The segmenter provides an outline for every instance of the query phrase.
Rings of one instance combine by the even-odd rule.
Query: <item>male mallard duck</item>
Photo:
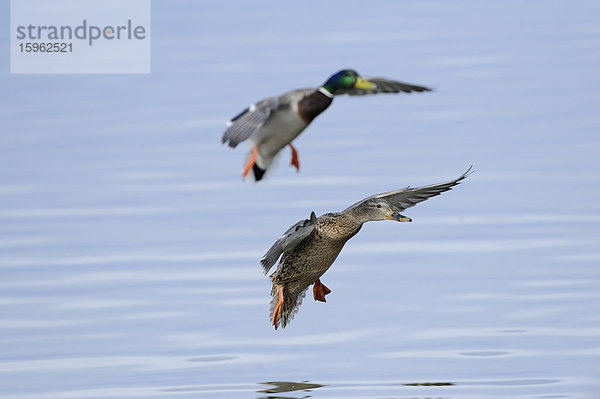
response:
[[[343,94],[360,95],[383,93],[414,92],[432,91],[429,88],[381,78],[361,78],[354,70],[342,70],[331,76],[321,87],[289,91],[278,97],[270,97],[253,104],[231,119],[228,123],[228,127],[222,138],[222,142],[234,148],[241,142],[250,139],[252,144],[249,160],[243,172],[243,178],[252,170],[256,181],[260,181],[277,153],[286,146],[290,146],[292,153],[291,165],[295,166],[299,171],[299,163],[297,151],[291,143],[311,122],[331,104],[334,96]]]
[[[270,277],[272,282],[270,319],[276,330],[280,324],[283,328],[290,322],[297,311],[309,286],[313,284],[314,300],[325,302],[325,296],[332,291],[320,282],[320,278],[331,266],[347,241],[358,233],[364,223],[369,221],[392,220],[409,223],[413,220],[399,213],[408,208],[451,189],[470,174],[471,168],[457,178],[448,182],[415,188],[410,187],[371,196],[358,202],[339,213],[328,213],[318,217],[312,212],[309,219],[298,222],[285,232],[260,260],[265,275],[276,262],[279,256],[283,254],[275,272]]]

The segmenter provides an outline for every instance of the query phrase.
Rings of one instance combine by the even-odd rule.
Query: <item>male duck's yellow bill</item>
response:
[[[362,77],[358,77],[356,82],[355,84],[355,88],[366,90],[370,90],[376,88],[376,85],[373,83],[363,79]]]

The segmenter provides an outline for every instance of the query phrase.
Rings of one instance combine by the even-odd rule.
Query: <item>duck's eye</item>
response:
[[[381,208],[381,205],[379,204],[377,204],[377,208]]]

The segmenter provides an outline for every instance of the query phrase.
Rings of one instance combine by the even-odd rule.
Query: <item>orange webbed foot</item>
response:
[[[293,166],[299,171],[300,167],[298,153],[295,147],[291,144],[289,144],[289,148],[290,147],[292,152],[292,156],[291,160],[290,165]]]
[[[283,295],[284,286],[282,284],[278,289],[278,299],[273,313],[272,322],[275,328],[275,330],[277,330],[279,322],[279,318],[281,314],[283,303],[284,296]]]
[[[242,175],[244,180],[246,178],[253,166],[256,160],[258,149],[256,144],[252,149],[251,157],[250,158],[244,170]]]
[[[316,279],[318,280],[314,283],[313,290],[314,299],[317,301],[326,302],[325,296],[330,293],[332,291],[320,282],[320,279]]]

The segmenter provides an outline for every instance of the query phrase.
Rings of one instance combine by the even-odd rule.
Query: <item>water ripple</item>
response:
[[[229,251],[206,251],[194,253],[175,253],[169,254],[144,251],[137,253],[129,253],[72,257],[67,257],[51,258],[47,257],[41,258],[8,258],[0,259],[0,267],[46,266],[50,266],[61,265],[65,266],[72,265],[92,265],[122,263],[167,263],[192,262],[216,260],[259,259],[262,254],[262,250],[255,250],[237,251],[231,250]]]
[[[447,349],[441,350],[408,350],[389,352],[376,353],[371,356],[378,358],[398,358],[423,359],[427,358],[434,359],[456,359],[466,357],[476,358],[503,357],[521,358],[526,357],[533,357],[546,358],[550,356],[587,357],[594,358],[600,354],[600,347],[597,348],[564,350],[537,350],[527,349],[509,350],[491,349],[474,351],[472,350],[451,350]]]
[[[77,217],[117,216],[155,215],[172,213],[176,210],[166,207],[145,207],[137,206],[135,207],[97,207],[75,208],[52,208],[30,209],[17,209],[5,210],[0,212],[0,218],[10,219],[31,218],[54,218]]]
[[[397,241],[364,243],[365,244],[355,244],[346,249],[344,253],[351,253],[366,254],[375,253],[379,254],[384,253],[461,253],[484,252],[498,252],[546,248],[553,247],[561,247],[577,245],[582,245],[581,240],[553,239],[543,239],[538,239],[493,240],[478,240],[474,239],[470,240],[450,241],[446,240],[442,241],[403,241],[400,247]]]
[[[569,328],[547,327],[531,327],[523,328],[505,327],[503,328],[447,328],[427,330],[420,330],[408,334],[407,338],[418,340],[430,340],[459,338],[492,337],[501,337],[507,334],[525,336],[543,336],[566,337],[595,337],[600,336],[600,327],[592,328]]]
[[[240,280],[262,280],[262,275],[255,268],[224,268],[193,271],[179,271],[175,273],[163,271],[110,271],[89,273],[85,273],[56,278],[31,279],[24,281],[0,282],[0,287],[41,287],[64,286],[77,286],[85,284],[90,284],[97,285],[101,283],[107,283],[116,282],[120,283],[139,282],[179,282],[200,281],[205,282],[219,280],[227,281]]]
[[[28,247],[37,245],[42,244],[46,244],[52,241],[52,237],[42,236],[37,237],[33,236],[27,236],[29,237],[13,238],[0,238],[0,248]]]
[[[3,184],[5,185],[0,185],[0,195],[24,194],[30,194],[39,191],[39,187],[35,186],[27,185],[9,185]]]
[[[71,326],[97,324],[104,324],[108,322],[122,321],[159,320],[167,318],[182,318],[189,317],[190,313],[179,311],[168,311],[163,312],[146,312],[124,313],[108,317],[81,318],[81,317],[70,319],[38,319],[34,320],[28,319],[13,319],[5,318],[0,325],[0,330],[17,329],[28,329],[57,328]]]
[[[201,334],[177,334],[164,337],[168,340],[180,345],[188,347],[212,347],[237,345],[244,346],[304,346],[321,345],[338,344],[342,342],[351,342],[361,340],[381,331],[379,330],[364,329],[366,330],[360,330],[340,331],[328,333],[316,334],[306,334],[299,336],[282,336],[275,340],[270,337],[260,338],[223,337],[222,335],[213,335],[205,333]]]

